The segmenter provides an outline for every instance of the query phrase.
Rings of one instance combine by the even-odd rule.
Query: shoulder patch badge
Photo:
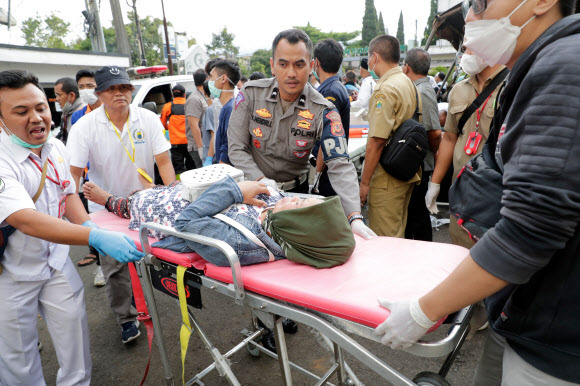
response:
[[[376,103],[376,110],[381,110],[383,106],[383,103],[379,100],[377,100]]]
[[[332,122],[331,123],[331,134],[335,136],[344,136],[345,133],[343,127],[342,123],[339,121],[334,121]]]
[[[341,118],[340,117],[339,113],[335,110],[333,110],[326,114],[326,118],[334,122],[335,121],[340,121]]]
[[[302,110],[297,114],[301,117],[305,119],[311,120],[314,118],[314,114],[313,114],[308,110]]]
[[[337,99],[331,96],[327,96],[326,98],[325,96],[325,99],[335,102],[336,100]]]
[[[260,117],[267,118],[271,118],[272,116],[272,115],[267,109],[263,108],[259,110],[256,110],[256,114],[260,116]]]
[[[298,127],[309,130],[311,127],[311,123],[305,120],[299,120],[297,123]]]
[[[236,97],[235,102],[235,109],[237,110],[238,105],[243,101],[245,100],[245,97],[241,91],[240,91]]]
[[[252,131],[255,136],[258,137],[263,137],[263,132],[262,134],[261,128],[258,127],[256,128]]]
[[[293,152],[294,155],[299,158],[303,158],[305,156],[310,152],[307,151],[303,151],[299,152]]]
[[[256,149],[260,149],[261,148],[261,144],[260,141],[256,140],[254,140],[253,143]]]
[[[376,96],[375,94],[375,99],[380,100],[380,99],[384,99],[387,97],[383,94],[377,94]]]

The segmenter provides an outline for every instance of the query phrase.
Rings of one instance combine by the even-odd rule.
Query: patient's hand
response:
[[[105,205],[107,200],[111,195],[100,187],[92,182],[88,181],[82,186],[84,195],[87,199],[100,205]]]
[[[255,196],[262,193],[264,194],[271,195],[266,185],[257,181],[243,181],[238,184],[243,196],[243,203],[261,207],[265,206],[265,202],[261,200],[255,198]]]

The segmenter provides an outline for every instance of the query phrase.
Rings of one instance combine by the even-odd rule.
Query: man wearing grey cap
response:
[[[368,109],[369,105],[369,101],[372,94],[374,90],[376,83],[370,74],[368,70],[368,59],[364,57],[361,61],[360,70],[360,75],[362,79],[362,83],[359,91],[357,100],[352,102],[351,103],[351,108],[358,108]]]
[[[162,133],[164,129],[157,115],[145,109],[131,105],[133,87],[124,68],[106,65],[95,73],[96,88],[95,93],[104,104],[92,113],[84,116],[78,120],[69,136],[67,147],[71,155],[71,173],[78,185],[83,169],[90,163],[90,182],[83,184],[83,193],[89,201],[89,211],[94,212],[103,208],[106,202],[92,196],[92,187],[96,184],[111,194],[118,196],[128,195],[131,191],[143,188],[143,184],[154,176],[154,164],[156,163],[163,182],[169,184],[175,181],[175,173],[168,152],[171,146]],[[128,268],[126,264],[119,263],[110,257],[106,256],[100,260],[105,277],[109,303],[122,329],[122,342],[127,343],[140,335],[136,321],[137,312],[131,304],[132,292]]]

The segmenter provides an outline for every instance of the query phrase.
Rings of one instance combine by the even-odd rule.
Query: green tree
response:
[[[360,31],[348,32],[323,32],[318,28],[312,26],[308,22],[306,26],[294,26],[293,28],[299,29],[305,32],[309,36],[314,46],[319,41],[327,38],[331,38],[337,41],[346,47],[350,46],[348,42],[357,37]]]
[[[115,31],[113,27],[108,28],[103,28],[103,30],[107,52],[118,53]],[[84,38],[79,38],[72,43],[71,48],[75,50],[88,51],[92,51],[92,46],[90,38],[88,36]]]
[[[386,33],[386,28],[385,30],[384,22],[382,14],[382,12],[380,12],[378,22],[378,35],[381,35]]]
[[[41,47],[46,48],[55,48],[64,49],[69,47],[65,41],[66,37],[69,33],[69,29],[70,23],[66,22],[62,19],[51,12],[51,16],[47,16],[42,19],[38,14],[34,17],[29,18],[22,22],[22,29],[21,27],[22,36],[25,40],[27,46]]]
[[[238,55],[239,51],[239,47],[234,45],[234,41],[235,35],[227,32],[227,27],[224,27],[218,34],[212,33],[212,39],[211,44],[205,45],[207,52],[210,57],[222,57],[226,59],[234,59]]]
[[[265,49],[260,49],[255,51],[252,55],[250,59],[250,72],[258,71],[263,73],[270,77],[272,76],[271,71],[270,62],[271,54],[271,50]]]
[[[148,16],[147,17],[139,20],[145,53],[145,57],[149,66],[156,65],[164,63],[162,47],[163,41],[159,33],[159,26],[163,24],[162,20]],[[129,43],[131,51],[131,57],[132,63],[141,63],[138,37],[133,12],[128,12],[127,15],[130,23],[126,25],[127,33],[129,37]]]
[[[368,45],[373,38],[377,36],[378,27],[377,24],[377,17],[376,10],[374,4],[374,0],[365,0],[365,12],[363,17],[362,28],[362,41],[364,45]]]
[[[197,44],[197,42],[196,38],[188,38],[188,47],[189,47],[193,46]]]
[[[403,45],[407,43],[405,43],[404,28],[403,15],[401,10],[398,23],[398,27],[396,36],[402,46]]]
[[[429,16],[426,27],[424,32],[424,36],[421,42],[421,44],[423,47],[426,43],[431,33],[437,12],[438,4],[438,0],[431,0],[430,16]],[[438,39],[436,35],[435,35],[431,43],[435,43]]]

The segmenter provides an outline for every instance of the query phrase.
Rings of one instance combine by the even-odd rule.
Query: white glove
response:
[[[399,347],[404,348],[409,347],[423,336],[436,322],[432,322],[423,312],[419,304],[419,299],[403,301],[393,302],[383,299],[378,299],[379,304],[383,307],[391,311],[390,316],[375,329],[375,334],[381,336],[381,343],[395,349]]]
[[[377,236],[370,228],[366,226],[362,220],[358,219],[356,219],[351,223],[351,227],[353,234],[355,234],[367,240],[370,239],[377,237]]]
[[[429,182],[428,185],[428,189],[426,194],[425,199],[426,206],[430,213],[434,214],[438,213],[438,209],[436,203],[437,198],[440,192],[440,184]]]
[[[263,177],[265,178],[260,179],[259,182],[274,189],[275,191],[279,191],[279,189],[276,181],[268,178]]]

